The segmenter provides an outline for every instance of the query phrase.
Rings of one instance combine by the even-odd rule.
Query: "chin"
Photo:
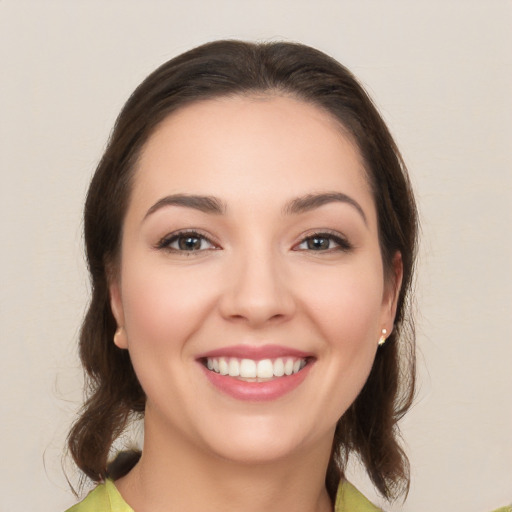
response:
[[[251,440],[247,439],[244,443],[234,442],[227,446],[220,446],[216,447],[215,451],[220,458],[237,464],[248,465],[254,464],[256,465],[274,463],[292,456],[295,451],[294,447],[277,442],[270,443]]]
[[[286,459],[303,450],[308,446],[308,435],[306,431],[300,432],[296,430],[297,422],[290,428],[286,428],[282,421],[271,421],[267,418],[263,419],[259,418],[239,422],[208,432],[205,441],[213,452],[223,459],[243,464],[264,464]]]

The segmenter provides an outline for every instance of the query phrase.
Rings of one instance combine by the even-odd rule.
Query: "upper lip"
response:
[[[220,357],[231,357],[243,359],[250,359],[254,360],[271,359],[282,357],[308,358],[313,357],[311,353],[306,352],[292,348],[279,345],[236,345],[219,348],[200,354],[197,359],[213,358]]]

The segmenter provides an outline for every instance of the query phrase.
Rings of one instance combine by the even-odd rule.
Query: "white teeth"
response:
[[[242,359],[240,365],[240,376],[244,378],[253,378],[257,377],[257,366],[255,361],[254,360],[246,359]]]
[[[219,361],[219,373],[222,375],[228,375],[229,372],[228,363],[226,359],[227,358],[220,358]]]
[[[257,377],[260,378],[270,378],[274,376],[273,369],[273,365],[271,360],[269,359],[266,359],[258,361],[257,366]]]
[[[290,357],[286,358],[266,359],[257,361],[250,359],[243,359],[222,357],[206,358],[206,367],[210,370],[223,375],[228,375],[232,377],[239,377],[245,379],[269,379],[276,377],[289,376],[298,372],[306,366],[306,359],[298,359]]]
[[[282,358],[278,358],[280,359],[276,359],[273,365],[273,372],[274,376],[279,377],[283,376],[285,372],[285,367],[284,362]]]
[[[238,360],[232,357],[229,361],[229,375],[233,377],[236,377],[240,375],[240,365]]]
[[[285,375],[289,376],[290,375],[293,373],[294,364],[294,360],[290,358],[288,358],[285,363],[284,368]]]

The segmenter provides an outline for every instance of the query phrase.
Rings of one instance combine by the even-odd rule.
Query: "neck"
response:
[[[143,453],[139,462],[127,475],[116,482],[116,486],[130,506],[137,512],[197,512],[222,511],[267,512],[328,512],[334,510],[325,486],[325,473],[330,453],[332,441],[326,440],[321,447],[277,460],[254,463],[227,460],[216,455],[209,454],[199,448],[171,435],[162,436],[147,426]]]

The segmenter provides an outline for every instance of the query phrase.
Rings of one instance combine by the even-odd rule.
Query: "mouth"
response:
[[[252,402],[266,402],[279,399],[299,388],[306,379],[317,359],[313,353],[299,350],[289,347],[277,345],[250,345],[240,344],[216,349],[199,355],[197,360],[205,376],[214,389],[237,400]]]
[[[282,357],[262,359],[258,360],[246,358],[228,357],[205,357],[200,360],[205,367],[209,371],[222,376],[228,376],[244,382],[267,382],[286,377],[292,376],[300,372],[310,363],[312,358],[308,357],[301,358],[297,357]]]

